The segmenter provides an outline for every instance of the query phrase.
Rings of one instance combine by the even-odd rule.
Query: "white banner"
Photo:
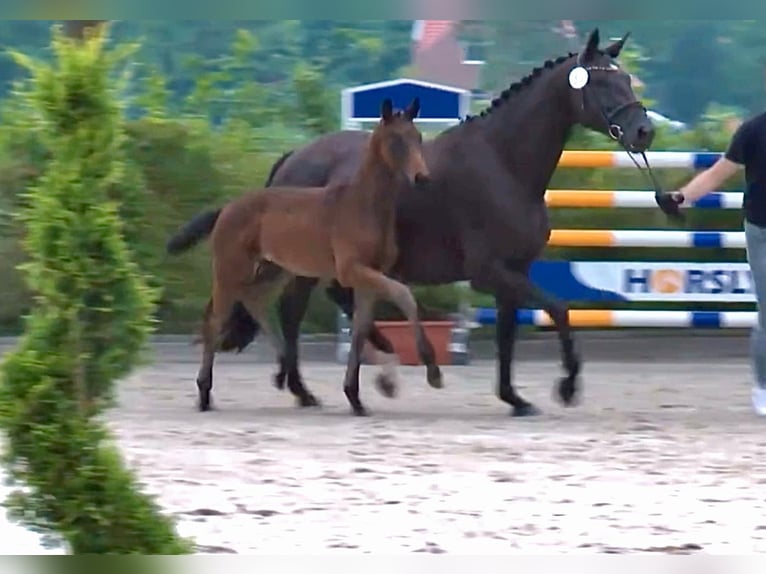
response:
[[[628,301],[703,302],[754,302],[755,298],[750,270],[747,263],[686,263],[664,262],[572,262],[570,269],[576,281],[586,287],[612,292]]]

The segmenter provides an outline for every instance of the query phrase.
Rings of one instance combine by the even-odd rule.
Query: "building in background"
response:
[[[438,20],[415,20],[413,23],[411,49],[411,64],[413,79],[417,79],[467,89],[477,93],[479,89],[481,67],[485,64],[480,55],[474,55],[472,45],[461,42],[458,36],[460,21]]]
[[[479,21],[439,20],[415,20],[412,27],[411,42],[411,78],[471,90],[477,100],[486,100],[497,95],[492,93],[483,93],[480,88],[482,69],[485,64],[485,52],[493,37]],[[572,20],[559,20],[542,29],[545,36],[549,35],[551,40],[562,39],[570,51],[576,52],[581,49],[584,38]],[[675,130],[682,130],[688,128],[685,124],[653,111],[648,112],[654,122],[668,125]],[[646,86],[636,75],[630,74],[634,90],[641,90]],[[535,59],[529,66],[538,64]],[[608,38],[611,42],[619,38]]]

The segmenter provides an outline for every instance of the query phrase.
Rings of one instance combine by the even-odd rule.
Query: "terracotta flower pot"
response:
[[[422,365],[417,349],[411,324],[406,321],[378,321],[374,323],[385,337],[390,340],[402,365]],[[436,363],[440,365],[451,365],[450,345],[454,323],[450,321],[423,321],[421,323],[429,339],[434,347]]]

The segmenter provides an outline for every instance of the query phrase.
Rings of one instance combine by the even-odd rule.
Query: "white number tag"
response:
[[[577,66],[570,71],[569,78],[569,82],[570,86],[574,89],[579,90],[583,89],[587,84],[589,80],[589,73],[585,68],[581,66]]]

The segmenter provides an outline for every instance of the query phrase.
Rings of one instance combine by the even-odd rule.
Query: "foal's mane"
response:
[[[532,84],[535,79],[542,75],[544,71],[552,69],[577,54],[570,53],[559,57],[554,60],[546,60],[542,66],[534,68],[530,73],[518,81],[513,83],[506,89],[502,91],[500,95],[492,100],[490,105],[477,115],[467,115],[460,123],[470,122],[478,117],[485,117],[495,109],[506,103],[515,95],[519,93],[525,88]]]
[[[377,124],[372,131],[364,149],[363,160],[357,172],[350,182],[337,184],[326,187],[325,198],[324,200],[327,204],[332,205],[349,193],[355,193],[354,187],[358,184],[357,178],[368,165],[368,161],[372,158],[376,165],[386,165],[381,157],[379,151],[373,145],[375,138],[381,137],[385,137],[385,133],[389,126],[382,124]],[[398,109],[393,112],[392,119],[404,117],[406,111]]]

